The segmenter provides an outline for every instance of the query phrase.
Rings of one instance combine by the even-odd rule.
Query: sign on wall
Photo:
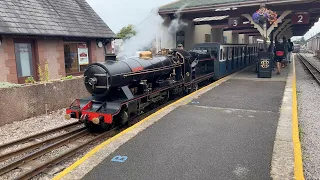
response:
[[[78,57],[79,65],[85,65],[89,64],[88,48],[84,45],[82,46],[83,45],[79,45],[78,48]]]
[[[292,24],[309,24],[310,15],[309,12],[298,12],[292,15],[292,17],[291,22],[292,20]]]

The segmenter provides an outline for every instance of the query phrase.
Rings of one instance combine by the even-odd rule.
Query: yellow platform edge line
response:
[[[295,60],[294,58],[293,61],[293,74],[292,93],[292,135],[294,150],[294,174],[295,180],[305,180],[303,170],[302,153],[301,149],[301,145],[299,135],[299,128],[298,115],[297,96],[296,79]]]
[[[141,124],[147,121],[155,116],[160,114],[167,109],[183,101],[192,96],[200,91],[220,83],[226,80],[230,77],[236,73],[233,73],[229,75],[210,84],[180,99],[164,107],[135,124],[116,135],[110,138],[102,143],[98,145],[86,154],[81,158],[65,169],[51,180],[58,180],[62,178],[82,163],[90,157],[96,153],[104,147],[118,138],[129,132],[140,125]],[[241,70],[237,71],[240,72]]]

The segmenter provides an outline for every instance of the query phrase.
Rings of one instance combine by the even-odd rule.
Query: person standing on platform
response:
[[[268,52],[269,52],[273,53],[271,55],[272,65],[272,69],[274,72],[274,68],[276,63],[274,55],[275,49],[274,51],[275,47],[275,44],[274,43],[270,43],[269,47],[268,48]]]
[[[287,66],[288,59],[287,59],[289,52],[289,44],[285,37],[283,37],[284,51],[285,55],[284,53],[284,60],[282,66],[283,67]]]
[[[282,61],[285,57],[285,45],[283,41],[283,39],[280,39],[277,41],[276,42],[274,50],[274,54],[275,52],[274,56],[275,60],[277,63],[277,75],[280,75],[280,72]]]
[[[288,53],[289,51],[288,56],[287,58],[289,62],[290,64],[291,62],[292,53],[294,46],[293,42],[291,42],[291,39],[288,39],[289,48]]]

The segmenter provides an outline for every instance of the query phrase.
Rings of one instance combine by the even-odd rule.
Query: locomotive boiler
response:
[[[133,89],[139,87],[140,93],[147,91],[152,87],[160,86],[164,82],[173,82],[181,77],[181,68],[184,63],[184,59],[173,56],[166,56],[160,55],[152,57],[151,52],[142,52],[139,57],[133,57],[126,59],[117,61],[115,60],[108,60],[104,62],[98,63],[94,63],[88,66],[84,72],[84,76],[85,86],[88,92],[92,94],[95,98],[100,99],[106,98],[109,99],[116,95],[108,92],[113,92],[118,91],[118,88],[128,86],[129,89]]]

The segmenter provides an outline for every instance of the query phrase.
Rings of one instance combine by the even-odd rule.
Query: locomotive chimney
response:
[[[117,59],[116,60],[116,55],[114,54],[105,54],[105,61],[109,60],[116,61]]]

